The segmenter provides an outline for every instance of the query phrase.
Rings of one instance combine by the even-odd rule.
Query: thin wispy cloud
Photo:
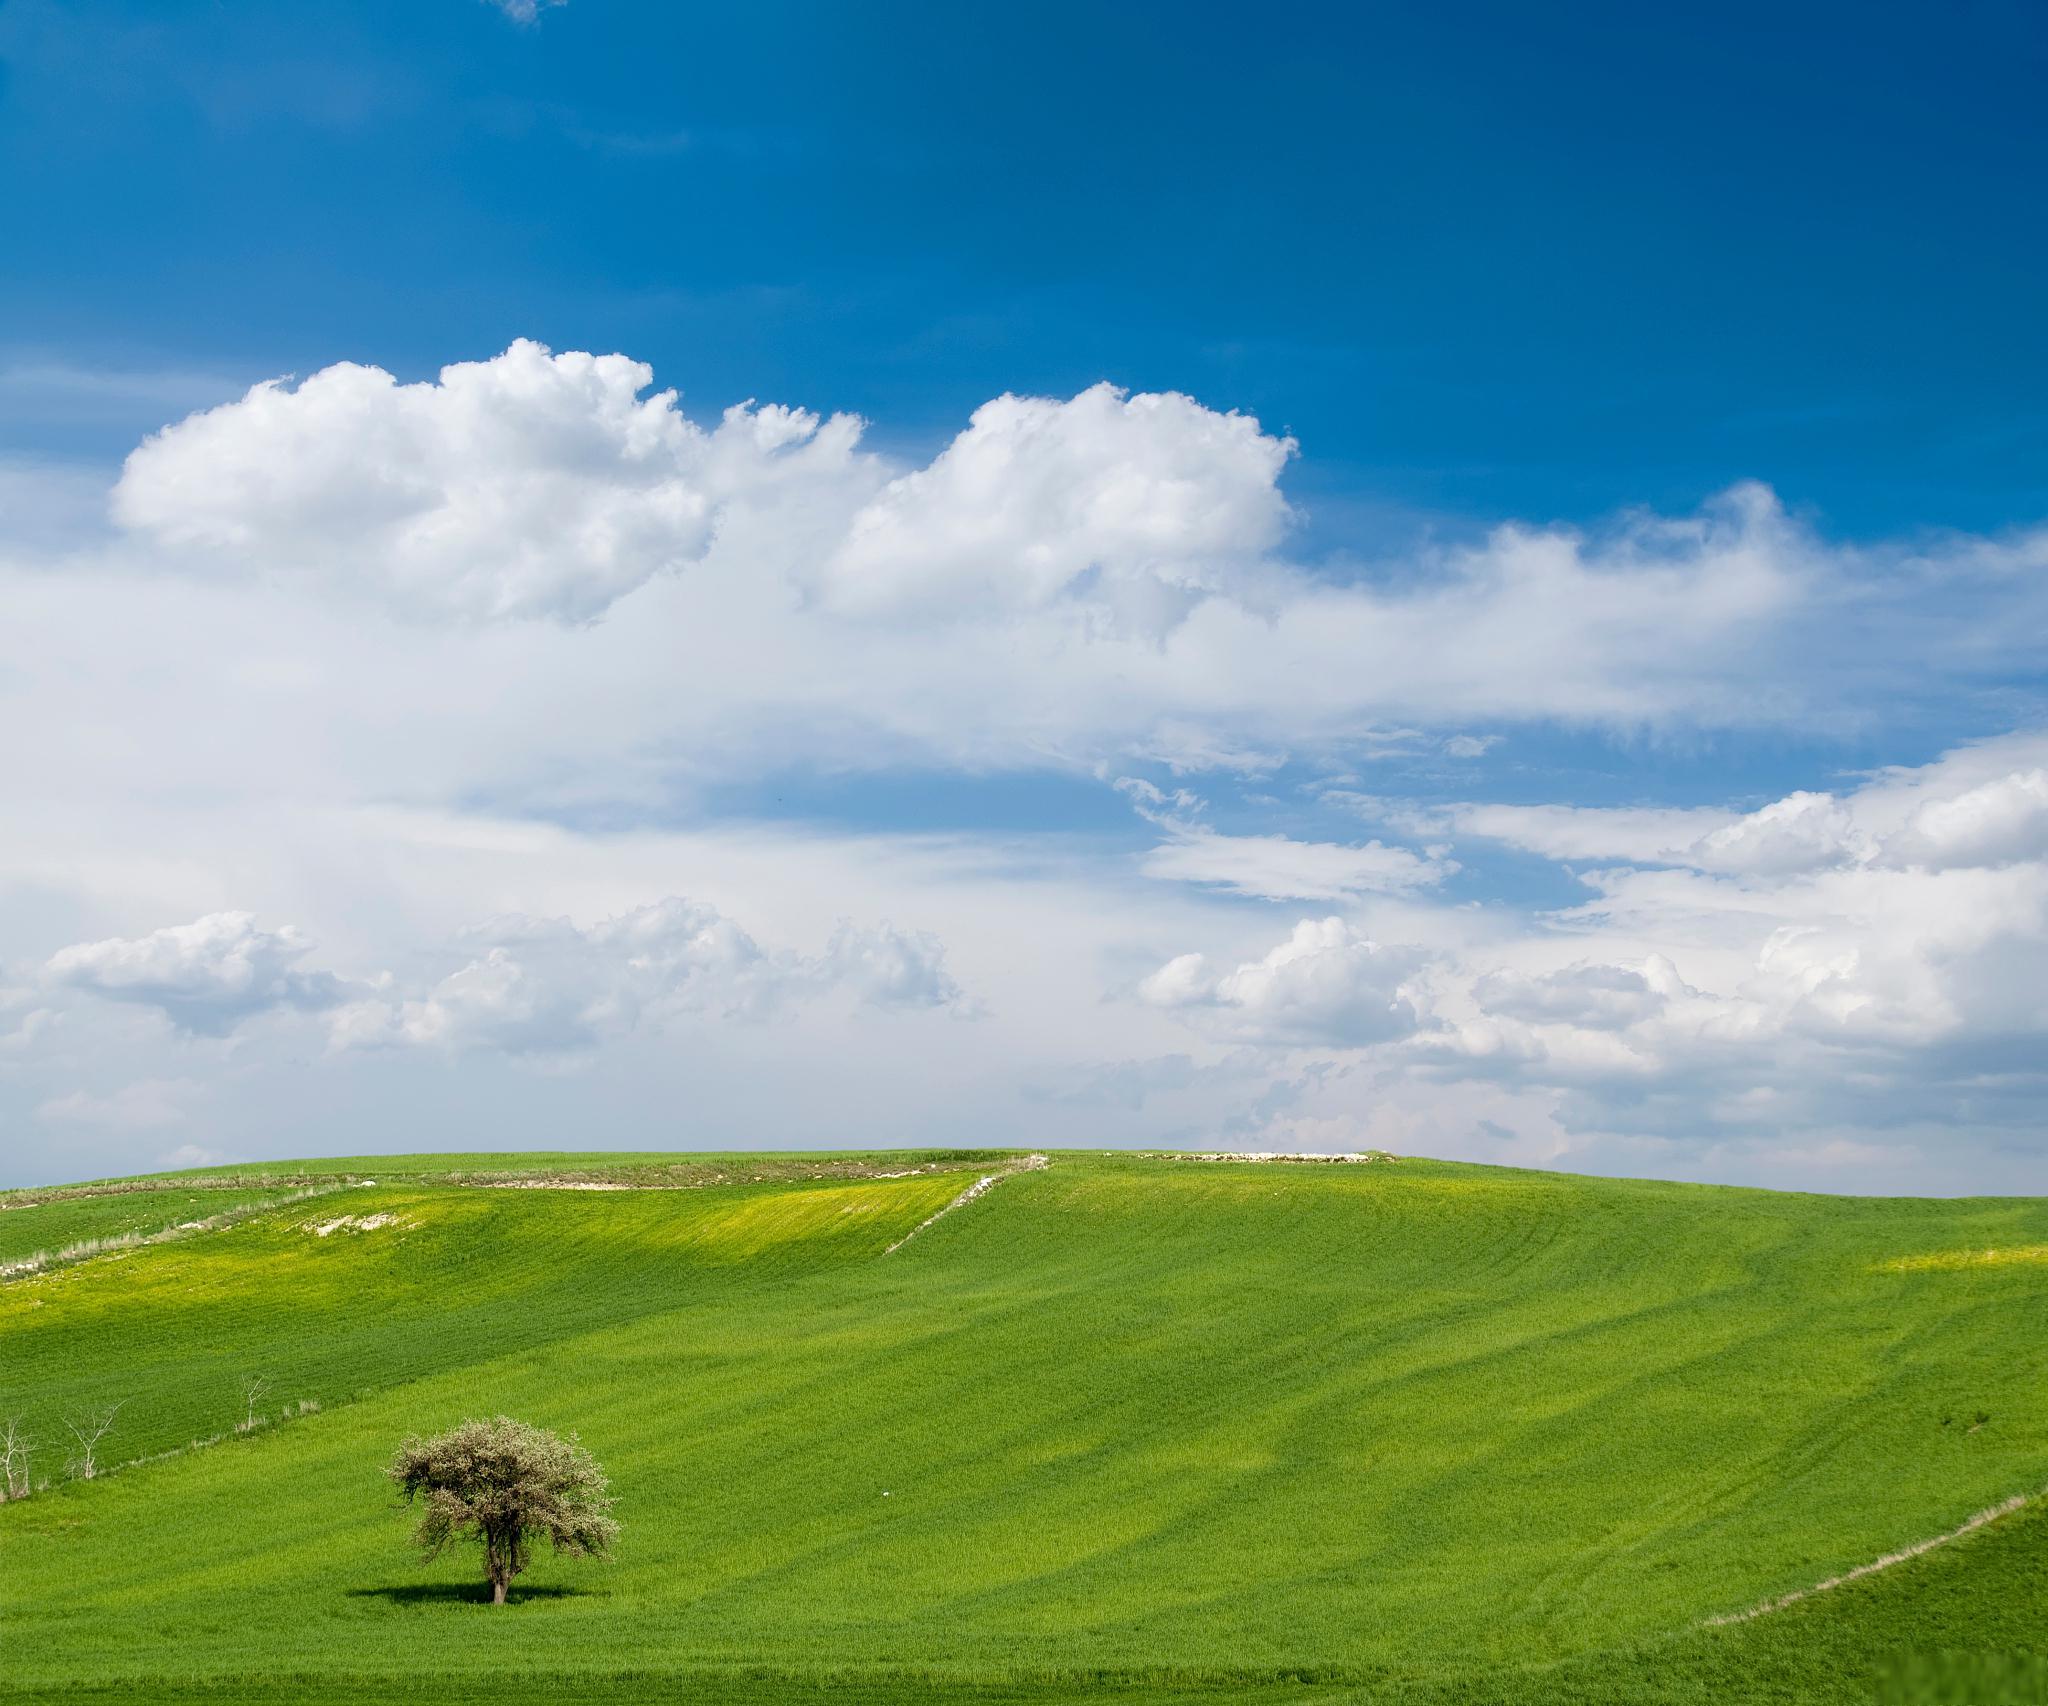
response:
[[[568,0],[484,0],[512,22],[523,27],[536,27],[545,12],[566,4]]]

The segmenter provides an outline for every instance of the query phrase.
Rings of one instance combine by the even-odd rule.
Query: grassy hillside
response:
[[[54,1261],[85,1253],[81,1246],[158,1235],[287,1195],[286,1191],[249,1188],[186,1188],[95,1194],[26,1193],[0,1213],[0,1275],[36,1262],[37,1258]]]
[[[0,1698],[89,1698],[93,1688],[304,1698],[406,1697],[401,1679],[426,1671],[418,1698],[778,1698],[831,1684],[837,1698],[1214,1697],[1541,1701],[1933,1698],[1986,1686],[2028,1699],[2048,1526],[2027,1512],[1910,1563],[1746,1624],[1701,1623],[1833,1575],[2048,1480],[2048,1203],[1861,1201],[1556,1176],[1404,1160],[1363,1166],[1240,1165],[1077,1153],[1017,1174],[883,1254],[990,1166],[980,1159],[460,1157],[332,1164],[373,1178],[227,1225],[0,1284],[0,1409],[54,1442],[62,1413],[125,1398],[111,1454],[148,1457],[229,1427],[246,1373],[321,1411],[0,1508]],[[378,1471],[399,1437],[498,1409],[579,1433],[614,1476],[627,1537],[613,1565],[540,1560],[502,1613],[474,1603],[472,1558],[419,1565]],[[673,1189],[515,1189],[445,1179],[530,1178],[557,1165],[585,1185],[626,1180]]]

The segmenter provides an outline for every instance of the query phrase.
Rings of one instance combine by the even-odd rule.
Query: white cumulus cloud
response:
[[[842,923],[828,944],[820,969],[826,980],[846,984],[873,1006],[896,1009],[947,1008],[967,1015],[977,1009],[945,969],[944,947],[937,937],[927,932],[905,932],[888,925],[865,929]]]
[[[230,565],[275,576],[310,574],[414,617],[475,621],[527,617],[586,622],[653,577],[702,558],[728,506],[790,480],[829,484],[849,470],[860,423],[776,407],[734,409],[709,433],[682,414],[673,390],[642,397],[653,371],[620,355],[558,354],[522,339],[493,359],[446,366],[436,381],[402,385],[378,367],[338,363],[295,385],[265,381],[242,398],[163,429],[130,455],[112,502],[117,521],[207,567]]]
[[[1574,1091],[1576,1119],[1620,1129],[1652,1123],[1644,1099],[1670,1098],[1653,1122],[1681,1133],[1832,1122],[1880,1126],[1969,1104],[1980,1119],[2026,1119],[2048,1082],[2048,989],[2038,971],[2048,960],[2048,850],[2035,829],[2042,736],[2020,736],[1961,750],[1922,768],[1881,772],[1845,794],[1796,793],[1684,844],[1663,836],[1666,869],[1620,868],[1584,874],[1596,897],[1561,916],[1571,941],[1656,950],[1643,959],[1578,962],[1551,970],[1439,964],[1431,983],[1439,1026],[1417,1048],[1474,1070]],[[1539,823],[1530,841],[1568,829],[1578,846],[1603,823],[1598,813]],[[1608,845],[1634,842],[1640,825],[1610,813]],[[1519,959],[1554,952],[1536,938],[1511,948]]]
[[[852,518],[844,544],[822,565],[821,592],[829,603],[851,611],[980,614],[1037,609],[1082,592],[1133,632],[1156,634],[1173,625],[1204,595],[1242,582],[1249,566],[1278,544],[1291,514],[1277,484],[1294,442],[1265,434],[1251,417],[1215,412],[1178,393],[1130,395],[1100,383],[1066,402],[1006,395],[984,405],[933,464],[898,477]]]
[[[1390,1040],[1414,1030],[1418,1017],[1403,988],[1418,961],[1414,952],[1380,946],[1335,916],[1298,922],[1289,937],[1259,959],[1220,969],[1199,952],[1178,956],[1154,972],[1138,986],[1141,998],[1152,1005],[1214,1019],[1230,1034],[1248,1040],[1284,1045],[1318,1044],[1346,1048]]]
[[[1867,853],[1870,845],[1849,811],[1830,794],[1800,791],[1706,833],[1674,861],[1692,863],[1703,869],[1762,875],[1783,875],[1829,867]]]
[[[1188,1060],[1115,1078],[1101,1099],[1131,1141],[1319,1133],[1422,1150],[1514,1134],[1500,1155],[1665,1170],[1672,1156],[1753,1177],[1776,1155],[1847,1156],[1910,1123],[1930,1156],[1951,1141],[2018,1157],[2039,1141],[2048,938],[2048,739],[2014,734],[1911,769],[1832,772],[1822,742],[1845,730],[1879,753],[1888,726],[2032,719],[2048,606],[2048,530],[1856,544],[1825,539],[1759,486],[1586,525],[1519,523],[1379,561],[1332,553],[1291,519],[1286,438],[1175,393],[996,398],[927,458],[871,452],[856,420],[753,404],[693,421],[636,361],[522,344],[417,384],[348,364],[256,390],[145,442],[121,476],[110,535],[78,468],[0,467],[0,717],[0,788],[14,809],[0,874],[0,1123],[108,1167],[147,1159],[61,1112],[76,1090],[217,1072],[209,1141],[260,1154],[285,1127],[345,1148],[369,1122],[427,1141],[447,1122],[419,1098],[497,1096],[501,1128],[552,1141],[563,1113],[505,1059],[611,1053],[625,1096],[717,1095],[721,1130],[790,1143],[858,1112],[877,1141],[970,1128],[1041,1140],[1014,1087],[1069,1082],[1075,1062]],[[1051,805],[1044,835],[973,815],[912,835],[879,828],[909,785],[955,801],[1056,772],[1044,801],[1149,764],[1177,790],[1125,788],[1157,830],[1133,859]],[[1635,806],[1589,809],[1558,789],[1547,740],[1592,732],[1671,739]],[[1352,800],[1378,839],[1300,826],[1331,794],[1299,782],[1451,774],[1524,803]],[[1791,731],[1782,798],[1692,803],[1745,730]],[[1579,904],[1538,912],[1519,876],[1489,888],[1497,845],[1551,858]],[[338,1058],[305,1063],[300,1031],[260,1014],[326,1013]],[[238,1042],[225,1051],[109,1015],[107,1000]],[[1200,774],[1231,799],[1228,835],[1180,784]],[[936,1051],[915,1013],[985,1013]],[[1237,897],[1292,903],[1311,917],[1290,935]],[[875,807],[875,824],[850,830],[832,796]],[[776,1076],[791,1036],[817,1071]],[[404,1047],[450,1057],[431,1073],[392,1057]]]
[[[261,929],[250,912],[221,912],[135,938],[115,938],[69,946],[51,957],[45,969],[50,981],[111,999],[155,1008],[181,1030],[198,1035],[223,1036],[254,1016],[279,1009],[318,1010],[344,1001],[348,987],[333,974],[300,966],[314,946],[290,926],[274,931]]]
[[[538,1056],[577,1054],[639,1031],[658,1031],[687,1016],[726,1021],[765,1021],[826,990],[841,986],[876,1007],[903,1010],[964,1005],[965,997],[945,970],[943,945],[928,934],[840,926],[821,957],[766,949],[728,916],[701,902],[671,897],[583,927],[568,920],[504,916],[468,932],[469,958],[416,995],[382,994],[350,1005],[335,1015],[332,1038],[340,1049],[408,1045]]]
[[[1581,962],[1552,972],[1533,975],[1504,968],[1480,976],[1473,991],[1485,1011],[1535,1024],[1560,1023],[1601,1030],[1625,1028],[1658,1013],[1676,978],[1675,968],[1661,956],[1654,956],[1645,968]]]
[[[1948,796],[1929,799],[1917,805],[1903,827],[1884,843],[1886,861],[1935,868],[1993,866],[2048,857],[2048,770],[2037,767],[2013,772]]]

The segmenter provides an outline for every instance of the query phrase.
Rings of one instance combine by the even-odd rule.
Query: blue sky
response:
[[[2045,34],[2033,7],[1375,7],[1046,6],[1010,13],[918,6],[559,6],[525,29],[469,5],[0,6],[11,253],[0,295],[11,342],[76,358],[249,377],[364,359],[413,378],[528,335],[555,346],[626,349],[706,406],[761,394],[862,413],[908,445],[937,445],[975,404],[1003,390],[1067,395],[1102,377],[1136,389],[1178,388],[1295,433],[1309,453],[1297,482],[1336,546],[1433,519],[1588,518],[1631,503],[1675,507],[1752,476],[1848,535],[2011,524],[2042,510],[2048,367],[2037,310],[2048,237],[2029,213],[2048,160],[2038,96]]]
[[[945,7],[76,4],[0,1],[0,566],[11,606],[5,785],[34,826],[0,862],[0,1141],[20,1179],[217,1156],[436,1146],[465,1109],[512,1143],[819,1143],[916,1138],[1402,1148],[1544,1164],[1849,1188],[2040,1188],[2040,1012],[2022,975],[2048,917],[2041,649],[2048,474],[2043,22],[2033,8]]]

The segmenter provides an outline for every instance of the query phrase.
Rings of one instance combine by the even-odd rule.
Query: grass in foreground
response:
[[[1077,1154],[1009,1180],[886,1258],[879,1251],[953,1196],[974,1170],[609,1193],[379,1183],[172,1244],[0,1287],[0,1412],[129,1397],[134,1453],[204,1433],[249,1367],[326,1410],[216,1447],[0,1509],[0,1618],[17,1696],[108,1686],[225,1688],[237,1697],[368,1698],[424,1666],[424,1698],[686,1698],[780,1698],[830,1685],[838,1698],[1242,1697],[1419,1700],[1867,1699],[1944,1645],[2013,1671],[2042,1598],[2043,1523],[2031,1514],[1767,1619],[1706,1631],[1700,1621],[1836,1573],[2048,1480],[2043,1265],[1947,1259],[2048,1241],[2040,1203],[1847,1201],[1403,1162],[1356,1168],[1216,1165]],[[473,1603],[468,1562],[416,1567],[377,1472],[398,1437],[497,1409],[580,1433],[613,1475],[626,1535],[616,1567],[540,1564],[501,1614]],[[345,1212],[376,1229],[308,1230]]]

